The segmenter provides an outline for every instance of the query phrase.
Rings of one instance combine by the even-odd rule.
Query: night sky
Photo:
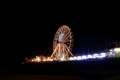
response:
[[[85,10],[79,14],[73,15],[65,14],[67,15],[56,15],[44,14],[40,14],[40,12],[28,13],[27,11],[27,13],[23,11],[23,12],[17,11],[19,12],[9,14],[5,13],[5,18],[3,19],[4,23],[4,32],[7,33],[3,41],[4,47],[2,46],[4,48],[3,50],[2,48],[3,52],[1,55],[1,59],[4,56],[8,57],[8,60],[11,61],[14,59],[13,61],[21,60],[28,56],[30,56],[38,54],[48,55],[52,53],[52,47],[54,35],[59,27],[62,25],[69,25],[72,30],[74,38],[74,42],[73,51],[77,53],[73,53],[75,54],[81,54],[78,52],[85,52],[89,49],[92,51],[98,50],[102,50],[101,51],[108,48],[110,48],[114,45],[112,43],[115,41],[119,41],[120,39],[118,36],[119,36],[118,21],[118,17],[117,15],[105,10],[103,11],[90,11],[92,10],[86,11]]]
[[[40,21],[36,21],[35,19],[34,23],[36,26],[32,28],[33,33],[32,34],[32,48],[34,53],[34,50],[40,50],[44,53],[48,53],[51,48],[52,50],[52,43],[54,35],[56,31],[59,27],[59,26],[64,24],[70,26],[70,27],[72,30],[74,37],[74,49],[78,51],[86,51],[86,49],[95,50],[103,50],[107,48],[109,48],[113,46],[113,43],[111,42],[118,41],[119,41],[119,31],[117,29],[113,29],[116,28],[116,20],[115,22],[113,16],[107,14],[89,14],[90,15],[84,14],[84,15],[80,15],[62,16],[44,16],[39,18],[41,18]]]

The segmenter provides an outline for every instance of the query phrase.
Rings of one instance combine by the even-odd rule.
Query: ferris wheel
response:
[[[70,56],[72,56],[71,49],[72,51],[72,44],[73,46],[72,42],[73,42],[71,29],[67,26],[65,25],[64,25],[60,27],[57,31],[54,38],[53,43],[53,54],[50,56],[55,58],[58,59],[65,59],[69,57]]]

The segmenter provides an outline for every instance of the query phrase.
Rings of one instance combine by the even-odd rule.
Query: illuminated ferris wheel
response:
[[[53,43],[53,52],[51,56],[53,58],[57,60],[65,60],[69,58],[71,56],[73,56],[71,52],[72,48],[72,44],[73,46],[72,42],[73,42],[71,29],[67,26],[65,25],[64,25],[60,27],[57,31],[54,38]]]

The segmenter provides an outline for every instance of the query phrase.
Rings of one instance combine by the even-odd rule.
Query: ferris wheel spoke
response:
[[[52,58],[54,56],[57,51],[59,47],[58,45],[57,45],[54,50],[51,56]]]
[[[68,40],[70,40],[70,35],[69,35],[64,38],[65,42]]]
[[[71,37],[70,33],[71,35],[71,32],[70,31],[66,33],[64,37],[65,42],[69,37]]]
[[[72,41],[68,39],[63,42],[65,43],[70,43]]]
[[[70,31],[68,31],[65,35],[65,37],[69,35],[70,33]]]
[[[64,29],[62,26],[60,30],[59,29],[60,34],[64,32],[63,28]]]
[[[66,48],[69,53],[73,56],[73,55],[70,51],[66,45],[65,46]]]

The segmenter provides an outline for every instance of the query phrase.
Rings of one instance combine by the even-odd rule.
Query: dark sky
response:
[[[52,16],[54,15],[39,16],[38,18],[34,18],[37,19],[33,21],[32,24],[34,27],[32,25],[32,54],[38,53],[39,54],[51,54],[53,39],[54,35],[56,31],[59,27],[59,26],[64,24],[70,26],[70,27],[72,30],[74,37],[74,46],[73,51],[78,52],[86,52],[89,48],[92,51],[97,51],[97,50],[101,51],[107,48],[109,48],[113,46],[113,44],[112,42],[120,40],[118,36],[119,36],[119,31],[120,30],[116,29],[117,23],[116,17],[117,16],[106,13],[99,13],[95,12],[97,13],[84,14],[78,15],[62,15]]]
[[[87,11],[85,10],[80,13],[81,14],[72,15],[68,14],[64,15],[44,14],[40,14],[40,12],[23,12],[25,11],[20,12],[20,11],[13,13],[7,14],[6,12],[4,19],[3,17],[4,27],[4,33],[8,33],[3,36],[5,40],[3,40],[4,44],[3,49],[4,54],[1,54],[1,56],[6,56],[7,54],[8,59],[21,59],[25,57],[25,56],[29,56],[37,54],[51,54],[52,47],[52,43],[54,35],[59,27],[59,26],[64,25],[69,25],[72,30],[74,37],[74,50],[79,51],[77,52],[82,51],[82,52],[87,49],[94,50],[103,50],[103,49],[111,47],[111,43],[115,41],[119,41],[120,39],[118,36],[119,36],[119,29],[116,27],[119,27],[118,22],[118,17],[115,12],[114,14],[113,12],[104,10],[105,11],[99,11],[92,10],[94,11],[89,10]]]

